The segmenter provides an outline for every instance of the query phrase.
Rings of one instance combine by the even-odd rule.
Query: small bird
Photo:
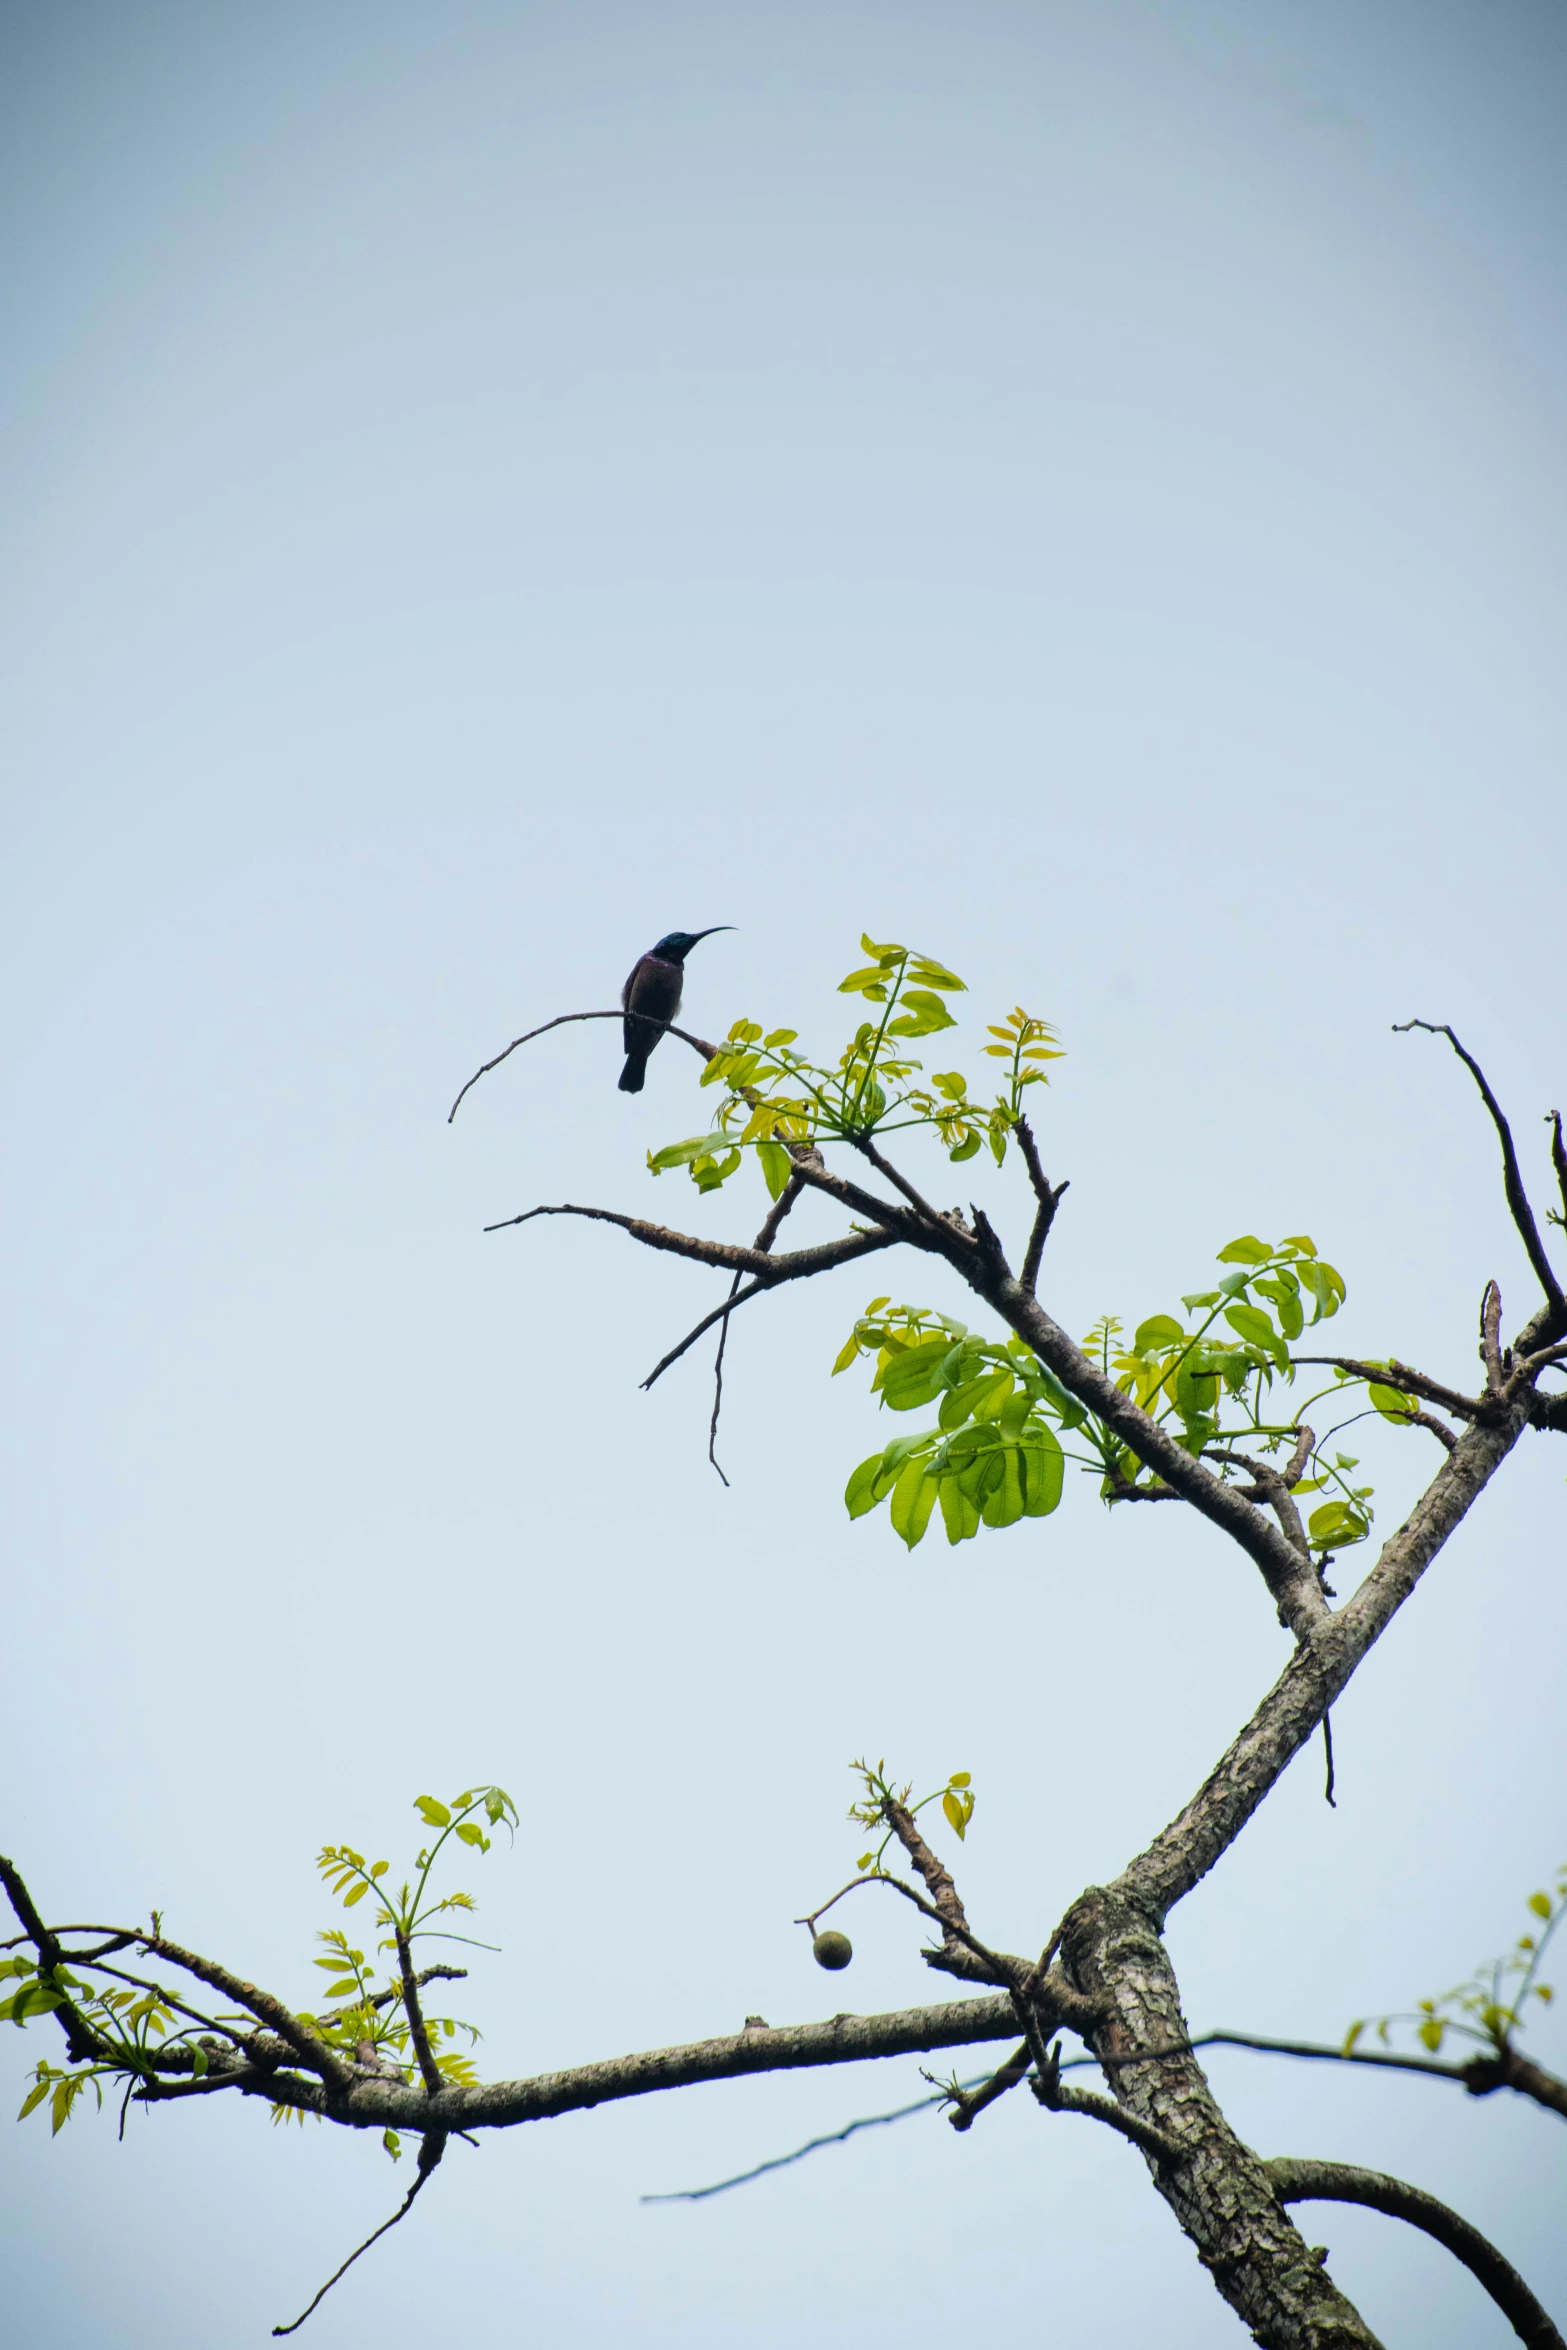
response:
[[[682,999],[684,958],[700,939],[734,926],[719,925],[695,934],[676,931],[665,935],[636,963],[623,988],[625,1062],[619,1081],[619,1089],[631,1094],[643,1089],[646,1061],[664,1032],[650,1023],[674,1021]]]

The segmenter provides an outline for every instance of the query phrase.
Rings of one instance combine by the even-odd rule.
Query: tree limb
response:
[[[1502,1149],[1505,1195],[1512,1219],[1555,1317],[1567,1319],[1567,1300],[1545,1251],[1521,1177],[1510,1127],[1477,1061],[1461,1044],[1450,1025],[1414,1020],[1394,1025],[1395,1034],[1417,1029],[1445,1036],[1474,1079],[1495,1127]]]
[[[1466,2266],[1506,2316],[1518,2337],[1534,2350],[1567,2350],[1553,2321],[1512,2266],[1476,2228],[1430,2194],[1387,2175],[1341,2163],[1275,2157],[1265,2167],[1281,2203],[1322,2200],[1359,2204],[1400,2218],[1433,2237]]]
[[[1019,1276],[1019,1285],[1030,1297],[1036,1293],[1038,1276],[1044,1248],[1063,1194],[1069,1186],[1065,1180],[1053,1189],[1044,1171],[1031,1125],[1025,1116],[1020,1116],[1014,1130],[1038,1205],[1035,1219]]]
[[[1175,1820],[1115,1881],[1117,1887],[1146,1906],[1159,1920],[1214,1867],[1308,1738],[1517,1440],[1528,1420],[1517,1404],[1495,1424],[1468,1427],[1405,1522],[1383,1546],[1375,1565],[1352,1598],[1334,1614],[1325,1612],[1203,1786]]]
[[[758,1275],[747,1288],[738,1286],[744,1275],[738,1271],[729,1298],[709,1312],[679,1343],[662,1357],[641,1385],[647,1391],[714,1323],[722,1323],[726,1332],[729,1317],[743,1304],[786,1279],[802,1277],[800,1273]],[[826,1244],[841,1251],[831,1262],[837,1265],[901,1242],[901,1233],[878,1231],[848,1236],[843,1242]],[[830,1268],[817,1264],[804,1269],[806,1274]],[[776,1259],[776,1264],[786,1264],[789,1259]],[[716,1409],[713,1427],[716,1433]]]

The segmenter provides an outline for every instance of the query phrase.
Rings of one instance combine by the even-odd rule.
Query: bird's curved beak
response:
[[[725,925],[714,925],[699,933],[693,934],[693,943],[698,943],[701,939],[721,931],[731,931],[737,926]]]

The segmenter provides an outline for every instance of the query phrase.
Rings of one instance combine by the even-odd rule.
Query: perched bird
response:
[[[650,1022],[673,1022],[682,998],[684,958],[700,939],[734,926],[719,925],[695,934],[676,931],[666,935],[636,963],[622,990],[622,1003],[627,1015],[624,1024],[625,1063],[619,1081],[619,1089],[631,1093],[642,1091],[647,1060],[664,1032]]]

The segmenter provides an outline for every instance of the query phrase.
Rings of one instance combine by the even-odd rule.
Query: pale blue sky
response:
[[[855,1970],[828,1985],[788,1922],[846,1873],[848,1758],[867,1746],[922,1782],[968,1766],[981,1796],[962,1878],[977,1920],[1019,1947],[1148,1838],[1199,1780],[1281,1660],[1256,1579],[1192,1528],[1103,1518],[1085,1490],[1042,1528],[907,1559],[881,1522],[846,1524],[841,1484],[882,1432],[863,1388],[825,1373],[877,1273],[772,1300],[735,1331],[720,1488],[705,1463],[706,1373],[635,1382],[711,1297],[704,1277],[586,1228],[479,1229],[543,1197],[754,1227],[760,1204],[647,1181],[644,1152],[700,1123],[689,1072],[666,1050],[630,1100],[603,1030],[550,1037],[442,1121],[456,1084],[521,1026],[613,997],[630,959],[668,926],[739,925],[692,958],[692,1018],[783,1017],[829,1042],[862,926],[952,960],[982,1021],[1022,1001],[1063,1028],[1046,1153],[1072,1180],[1044,1287],[1068,1323],[1168,1306],[1235,1231],[1311,1231],[1350,1280],[1344,1342],[1468,1377],[1482,1282],[1527,1305],[1487,1130],[1444,1050],[1389,1023],[1450,1018],[1487,1063],[1537,1170],[1562,1071],[1565,27],[1550,5],[823,5],[51,6],[0,12],[0,345],[5,853],[6,1842],[57,1914],[142,1912],[302,1999],[325,1839],[411,1849],[413,1794],[494,1776],[523,1798],[524,1842],[482,1864],[483,1929],[506,1947],[464,1989],[496,2075],[929,1991],[902,1918],[860,1913]],[[1124,2144],[1012,2100],[964,2139],[921,2119],[699,2209],[637,2205],[919,2091],[913,2063],[689,2092],[457,2149],[416,2214],[311,2321],[317,2344],[948,2346],[956,2333],[1205,2350],[1240,2338]],[[1305,1762],[1170,1933],[1193,2024],[1320,2034],[1453,1981],[1522,1927],[1521,1899],[1562,1856],[1563,1471],[1527,1444],[1338,1711],[1339,1810]],[[229,2350],[288,2317],[395,2194],[374,2140],[271,2130],[251,2107],[0,2132],[7,2297],[31,2350]],[[1453,2198],[1563,2307],[1561,2126],[1516,2104],[1225,2055],[1212,2076],[1259,2148],[1377,2163]],[[1306,2228],[1387,2339],[1455,2350],[1508,2337],[1446,2256],[1374,2215],[1312,2209]],[[1429,1461],[1391,1436],[1366,1454],[1391,1525]],[[958,1302],[914,1264],[885,1276],[897,1293]]]

